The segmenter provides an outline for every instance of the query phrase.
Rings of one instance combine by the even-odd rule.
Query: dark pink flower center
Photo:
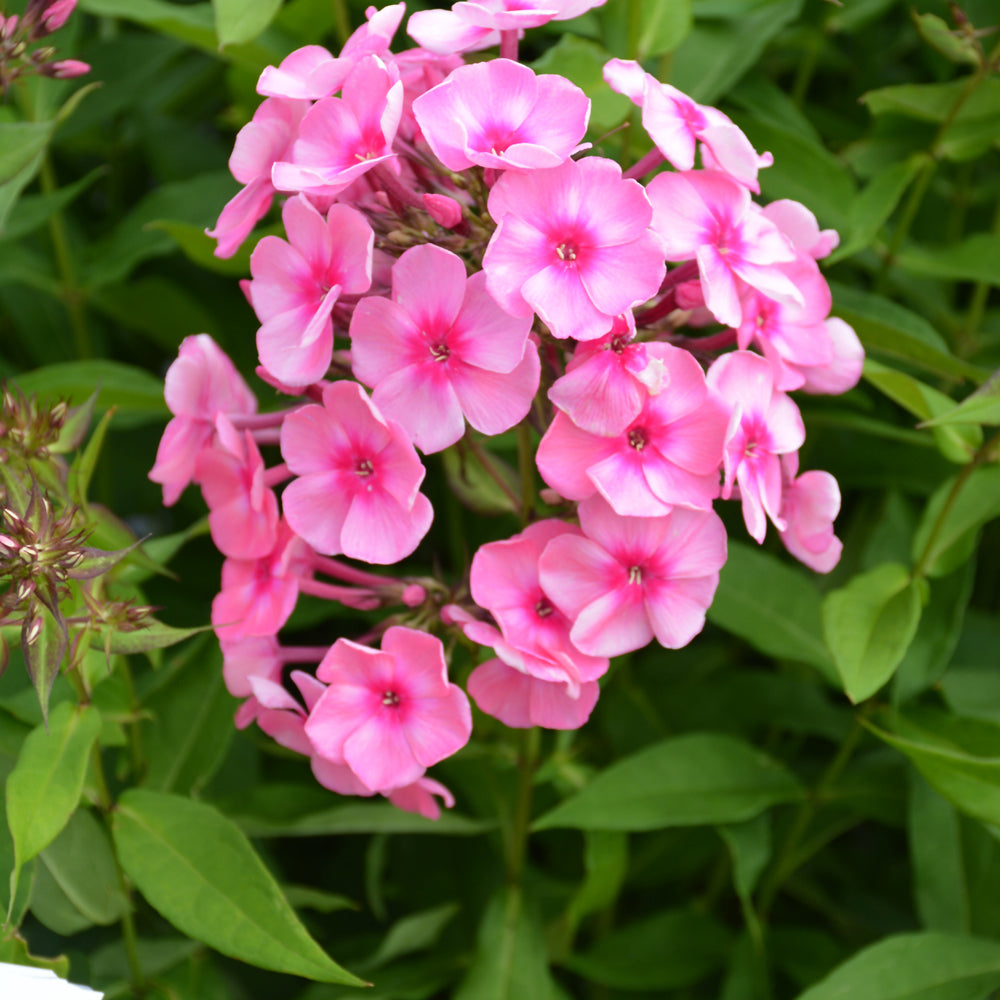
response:
[[[448,360],[450,356],[450,350],[446,343],[441,342],[430,346],[429,349],[431,355],[436,362],[444,362]]]
[[[641,428],[633,428],[628,433],[628,442],[629,446],[636,450],[641,452],[649,441],[645,429]]]
[[[386,691],[382,694],[381,701],[382,705],[391,708],[398,708],[400,704],[400,697],[395,691]]]
[[[556,254],[559,260],[566,262],[575,262],[579,254],[579,247],[575,242],[568,240],[557,245],[556,250]]]
[[[642,568],[638,565],[634,565],[629,568],[628,575],[628,584],[641,584],[642,580]]]
[[[547,598],[543,596],[538,601],[535,606],[535,611],[539,618],[543,618],[553,614],[554,608]]]
[[[374,474],[374,468],[371,460],[366,458],[364,459],[358,459],[355,466],[355,470],[356,475],[362,478],[366,478]]]

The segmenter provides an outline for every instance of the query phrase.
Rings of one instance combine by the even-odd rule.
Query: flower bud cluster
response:
[[[0,91],[4,94],[14,81],[34,74],[61,79],[69,79],[89,73],[90,67],[86,63],[72,59],[56,60],[57,50],[49,44],[33,48],[34,43],[46,38],[64,25],[76,7],[76,0],[29,0],[22,16],[0,14]]]
[[[237,715],[309,757],[318,780],[341,794],[384,794],[401,806],[435,816],[440,789],[424,771],[465,744],[471,727],[468,698],[446,675],[442,635],[492,650],[465,685],[480,709],[512,727],[576,728],[588,720],[611,658],[656,640],[667,649],[685,645],[701,630],[726,558],[726,534],[713,503],[738,498],[749,534],[761,543],[770,521],[792,555],[821,573],[833,568],[841,549],[832,529],[840,494],[828,473],[797,471],[805,427],[790,391],[841,393],[857,382],[864,355],[851,328],[830,316],[830,292],[816,264],[838,240],[795,201],[757,205],[758,172],[771,163],[726,116],[653,79],[636,62],[609,61],[605,81],[638,105],[653,149],[627,170],[585,143],[591,102],[579,88],[558,75],[538,75],[516,60],[522,30],[594,8],[602,0],[485,0],[412,15],[407,29],[419,47],[390,52],[405,4],[374,10],[337,55],[309,45],[262,72],[257,88],[265,100],[238,136],[229,167],[242,186],[211,231],[220,257],[232,256],[279,197],[284,233],[257,241],[243,289],[256,315],[260,378],[297,401],[283,411],[265,414],[231,362],[206,335],[187,338],[165,381],[172,413],[152,473],[169,505],[192,480],[202,487],[215,544],[226,557],[212,618],[224,650],[227,685],[244,702]],[[482,545],[462,580],[393,578],[354,564],[391,565],[412,556],[434,520],[421,456],[453,449],[479,462],[522,515],[524,531]],[[329,650],[282,646],[277,639],[302,592],[363,610],[397,609],[362,641],[339,639]],[[531,481],[514,490],[481,440],[514,429],[548,488],[536,498]],[[462,53],[498,44],[500,58],[466,63]],[[293,671],[286,686],[285,665],[313,662],[317,672]],[[260,450],[276,446],[281,460],[268,468]]]
[[[67,488],[68,468],[62,455],[82,443],[91,405],[74,408],[62,400],[49,408],[5,385],[0,392],[0,625],[20,625],[24,657],[45,709],[51,679],[61,667],[68,648],[72,666],[78,644],[85,636],[100,629],[130,631],[147,625],[151,610],[129,601],[113,601],[104,593],[104,577],[129,551],[107,552],[87,544],[94,527],[85,510],[71,499]],[[38,641],[51,629],[51,643]]]

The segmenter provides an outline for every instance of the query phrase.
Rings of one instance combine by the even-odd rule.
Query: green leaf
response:
[[[941,712],[928,710],[909,716],[898,715],[893,718],[893,733],[870,725],[871,732],[909,757],[924,777],[933,787],[965,813],[984,822],[1000,826],[1000,726],[988,721],[955,716]]]
[[[519,887],[509,887],[493,896],[485,911],[479,931],[477,951],[466,977],[454,993],[453,1000],[556,1000],[553,980],[548,968],[544,938],[539,921]]]
[[[670,82],[698,102],[711,104],[730,89],[757,61],[768,44],[783,28],[799,16],[803,5],[802,0],[740,1],[715,17],[708,17],[700,3],[694,27],[674,54]]]
[[[30,163],[40,153],[44,150],[52,134],[55,124],[52,120],[41,122],[0,122],[0,183],[9,181]]]
[[[99,734],[101,722],[99,713],[93,707],[77,708],[67,701],[55,706],[50,715],[47,728],[44,724],[36,728],[26,739],[17,763],[6,783],[7,818],[15,847],[16,864],[12,881],[16,884],[18,869],[48,846],[63,829],[78,805],[92,748]]]
[[[922,428],[934,423],[932,419],[936,414],[950,412],[954,407],[953,399],[909,375],[885,366],[867,357],[864,366],[864,378],[920,420]],[[960,463],[969,462],[982,443],[982,432],[970,421],[963,426],[956,426],[936,428],[933,434],[939,449],[947,459]]]
[[[232,718],[236,705],[223,680],[221,652],[213,639],[209,644],[202,642],[183,659],[179,670],[141,706],[152,717],[142,725],[143,743],[148,764],[144,785],[155,790],[196,794],[212,777],[224,758],[234,733]]]
[[[961,30],[952,30],[944,20],[935,14],[927,13],[921,14],[911,11],[913,19],[922,37],[933,47],[953,62],[970,64],[978,66],[981,61],[981,54],[970,36]]]
[[[490,515],[516,513],[516,507],[511,498],[484,468],[473,453],[467,451],[461,454],[457,449],[449,448],[441,454],[446,480],[451,493],[467,508],[479,514]],[[509,465],[498,458],[495,454],[491,454],[491,463],[508,485],[516,496],[521,489],[516,474]]]
[[[155,220],[146,225],[147,230],[160,230],[168,234],[189,260],[202,268],[226,275],[242,277],[250,273],[250,258],[254,245],[249,242],[242,245],[233,257],[224,259],[214,256],[216,241],[205,234],[204,228],[195,224],[163,220]]]
[[[49,970],[53,972],[63,980],[68,976],[70,963],[66,956],[61,956],[54,958],[48,958],[36,956],[30,953],[27,943],[21,936],[15,933],[9,933],[5,936],[0,936],[0,962]]]
[[[387,803],[357,803],[285,818],[238,814],[233,818],[249,836],[264,837],[320,836],[354,833],[422,833],[471,836],[481,834],[493,828],[494,824],[445,811],[437,821],[400,810]]]
[[[993,286],[1000,286],[1000,236],[990,233],[977,233],[954,245],[939,247],[920,247],[911,244],[897,258],[898,265],[912,273],[947,280],[979,282]]]
[[[724,964],[731,938],[723,926],[706,914],[694,910],[671,909],[647,919],[628,924],[602,937],[588,953],[571,956],[564,964],[574,973],[604,986],[624,990],[661,991],[679,989],[694,985]]]
[[[112,407],[116,407],[116,426],[124,428],[151,422],[162,422],[169,414],[163,396],[163,382],[143,369],[120,362],[108,360],[82,360],[49,365],[17,377],[17,383],[25,393],[35,393],[54,402],[58,398],[66,399],[73,405],[83,404],[97,387],[100,391],[97,406],[99,413]]]
[[[975,469],[960,486],[957,493],[951,497],[958,477],[946,480],[930,498],[914,537],[912,550],[914,562],[921,562],[928,577],[942,576],[952,571],[969,557],[974,546],[976,537],[982,526],[1000,514],[1000,465]]]
[[[984,384],[956,406],[925,421],[923,426],[934,427],[971,423],[993,426],[1000,426],[1000,370],[996,370]]]
[[[124,654],[145,653],[155,650],[167,648],[195,635],[205,632],[210,626],[187,628],[178,628],[164,624],[154,619],[148,619],[148,623],[137,629],[130,631],[121,631],[111,626],[93,633],[90,638],[91,648],[104,650],[111,654]]]
[[[718,830],[728,849],[732,860],[733,880],[737,893],[745,904],[749,905],[757,883],[771,857],[772,845],[770,814],[764,813],[744,823],[720,826]]]
[[[121,865],[151,905],[181,932],[206,943],[222,953],[257,966],[325,982],[359,985],[365,984],[331,960],[303,927],[277,884],[240,830],[210,805],[178,796],[132,788],[121,797],[114,816],[113,837]]]
[[[708,612],[708,621],[742,638],[761,651],[776,658],[802,661],[813,665],[832,681],[836,678],[831,658],[822,640],[820,625],[820,596],[810,575],[750,545],[731,541],[715,598]]]
[[[907,568],[897,563],[885,563],[854,578],[844,587],[828,594],[823,603],[822,615],[824,635],[842,680],[845,692],[853,703],[865,700],[877,691],[889,680],[905,653],[917,630],[922,606],[919,583],[911,578]]]
[[[631,112],[633,105],[627,98],[612,91],[603,80],[603,66],[612,56],[595,42],[564,32],[556,44],[545,52],[543,56],[530,65],[537,74],[560,74],[582,89],[592,103],[590,125],[590,131],[599,134],[605,132],[621,123]]]
[[[271,23],[282,5],[282,0],[211,0],[214,11],[216,32],[220,49],[228,45],[250,42],[263,32]]]
[[[970,77],[966,76],[951,81],[940,83],[895,85],[869,91],[861,96],[860,100],[874,116],[895,113],[922,120],[940,123],[950,116],[953,107],[969,88]],[[996,116],[1000,123],[1000,80],[988,78],[979,83],[962,105],[956,117],[957,122]]]
[[[48,873],[72,905],[90,924],[109,925],[119,920],[128,908],[128,902],[122,890],[117,864],[114,857],[109,836],[103,824],[87,809],[78,809],[58,837],[40,855],[40,869]]]
[[[911,774],[908,816],[908,830],[915,903],[923,925],[927,930],[958,933],[970,932],[969,904],[962,853],[960,819],[953,806],[933,789],[915,770]]]
[[[0,241],[13,241],[31,233],[44,224],[50,217],[63,210],[100,178],[106,175],[107,169],[99,166],[72,184],[60,188],[50,194],[30,195],[20,199],[4,224],[0,216]]]
[[[535,822],[534,829],[568,827],[605,830],[651,830],[672,827],[747,821],[775,804],[797,800],[802,792],[797,780],[781,765],[742,740],[716,733],[692,733],[668,739],[620,760],[596,775],[582,791],[565,800]]]
[[[458,903],[448,903],[402,918],[390,927],[377,950],[366,963],[365,968],[379,968],[400,957],[431,948],[438,940],[444,928],[455,916],[459,909]]]
[[[819,983],[800,995],[799,1000],[956,1000],[987,1000],[1000,982],[1000,942],[928,932],[897,935],[883,939],[855,954]]]
[[[37,694],[43,717],[47,718],[50,695],[53,684],[59,673],[68,645],[67,627],[62,618],[53,614],[51,608],[40,601],[32,600],[22,628],[21,646],[27,671]],[[52,605],[58,609],[53,599]]]
[[[927,154],[920,153],[891,164],[874,176],[860,193],[853,198],[849,206],[845,240],[827,258],[826,264],[831,264],[850,256],[867,247],[873,243],[881,228],[893,213],[899,201],[914,178],[929,161]]]
[[[567,906],[567,919],[571,935],[584,917],[609,907],[615,902],[627,875],[628,863],[628,842],[626,834],[620,831],[588,830],[584,834],[585,840],[584,861],[585,877]]]
[[[170,35],[211,53],[215,53],[217,46],[212,9],[210,3],[200,3],[189,5],[180,5],[160,0],[79,0],[79,9],[95,15],[130,20],[164,34]]]
[[[774,153],[774,165],[758,174],[763,194],[769,199],[790,198],[808,205],[822,224],[842,230],[848,226],[847,209],[856,196],[855,183],[847,168],[818,141],[800,131],[754,115],[743,114],[734,116],[734,121],[742,128],[756,148]]]
[[[641,63],[651,57],[656,57],[675,50],[687,36],[693,26],[692,0],[641,0],[639,10],[639,22],[641,26],[635,59]]]
[[[950,354],[945,342],[922,317],[878,295],[831,282],[833,297],[833,314],[843,319],[853,327],[867,350],[875,352],[883,356],[904,361],[939,375],[970,379],[978,385],[988,376],[983,370]]]

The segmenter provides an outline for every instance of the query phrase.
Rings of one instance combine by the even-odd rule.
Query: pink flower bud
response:
[[[90,65],[78,60],[66,59],[40,67],[39,74],[58,79],[72,79],[90,72]]]
[[[438,224],[445,228],[450,229],[454,228],[462,222],[462,209],[460,204],[454,199],[448,196],[439,194],[423,194],[423,205],[425,209]]]

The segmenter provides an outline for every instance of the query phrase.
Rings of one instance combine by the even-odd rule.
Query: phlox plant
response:
[[[1000,989],[1000,688],[996,685],[1000,326],[997,188],[1000,46],[988,0],[810,4],[801,0],[478,0],[365,7],[359,0],[0,0],[0,652],[0,914],[0,976],[70,995],[78,982],[109,998],[471,1000],[839,1000],[994,1000]]]
[[[586,141],[591,100],[564,76],[537,73],[516,59],[523,30],[597,6],[596,2],[521,9],[501,3],[477,9],[475,33],[463,19],[475,5],[411,14],[406,28],[417,47],[391,51],[406,5],[372,9],[337,57],[317,45],[298,49],[259,77],[262,104],[237,137],[230,168],[243,184],[211,231],[219,258],[232,256],[278,197],[284,231],[256,242],[244,292],[258,319],[259,376],[287,401],[265,414],[240,374],[207,334],[188,338],[167,374],[166,399],[173,414],[150,474],[171,504],[192,481],[203,491],[212,539],[226,558],[212,614],[240,727],[257,721],[283,745],[309,757],[318,781],[339,795],[383,795],[434,820],[453,799],[426,771],[468,743],[473,721],[467,693],[448,676],[444,646],[464,641],[485,651],[465,684],[479,710],[513,728],[574,729],[586,724],[611,659],[655,642],[671,650],[688,645],[702,629],[726,560],[727,534],[714,503],[739,498],[747,532],[760,544],[770,524],[795,558],[821,573],[833,569],[842,546],[832,528],[841,500],[835,479],[824,472],[796,474],[805,428],[791,391],[843,393],[858,383],[864,352],[852,328],[829,317],[832,296],[815,263],[838,245],[804,205],[787,200],[765,209],[752,198],[773,156],[757,152],[734,122],[618,58],[603,67],[608,85],[638,105],[652,149],[636,163],[621,164]],[[424,491],[425,457],[454,448],[469,455],[506,495],[522,530],[510,536],[498,517],[495,539],[478,545],[465,573],[414,577],[405,566],[429,531],[436,512]],[[381,615],[360,635],[340,636],[292,700],[280,684],[287,651],[279,639],[302,593]],[[508,432],[518,440],[518,473],[508,479],[489,441]]]

